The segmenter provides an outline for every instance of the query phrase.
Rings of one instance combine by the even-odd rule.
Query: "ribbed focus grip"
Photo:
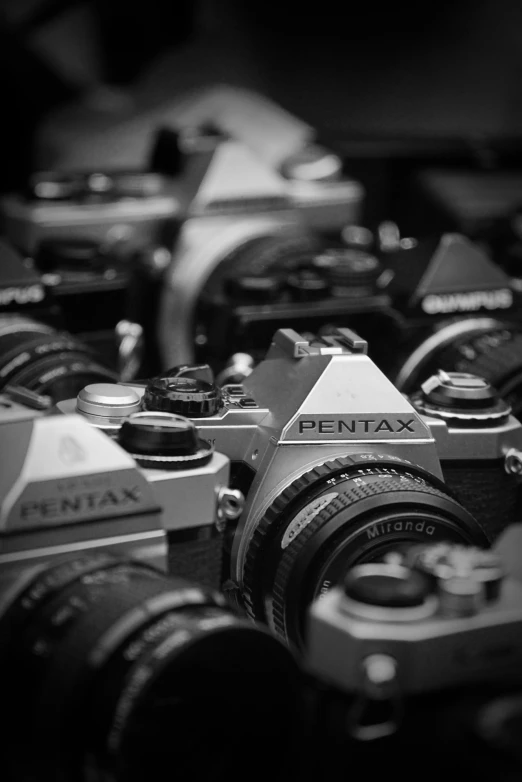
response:
[[[405,543],[443,539],[485,546],[489,541],[471,514],[460,505],[441,481],[420,468],[398,459],[374,454],[358,454],[325,463],[306,473],[288,486],[268,509],[253,532],[246,551],[243,570],[243,598],[248,612],[253,618],[267,622],[280,637],[299,643],[297,630],[309,602],[353,564],[375,557],[376,553]]]
[[[483,333],[459,342],[443,350],[441,354],[437,359],[437,368],[466,372],[480,376],[487,380],[497,389],[501,396],[505,396],[507,388],[511,389],[518,385],[518,390],[510,396],[509,402],[513,407],[515,414],[520,413],[522,406],[522,334],[510,329],[499,331]]]
[[[287,632],[287,606],[289,583],[297,560],[302,557],[312,538],[316,537],[320,530],[324,529],[334,517],[345,509],[351,508],[365,499],[385,494],[411,492],[424,497],[414,497],[410,500],[422,502],[426,495],[446,500],[449,496],[428,484],[418,485],[411,479],[406,479],[401,476],[399,484],[396,477],[382,478],[375,483],[364,486],[353,486],[344,488],[344,492],[330,502],[291,543],[282,555],[275,576],[273,587],[271,608],[272,612],[271,622],[278,635],[286,638]],[[332,539],[330,547],[326,542],[326,551],[322,552],[323,560],[335,544]],[[391,504],[394,500],[388,500]]]

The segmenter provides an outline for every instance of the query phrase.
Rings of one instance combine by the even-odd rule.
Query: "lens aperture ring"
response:
[[[475,520],[453,497],[440,480],[405,461],[373,454],[361,454],[327,463],[302,476],[285,490],[266,512],[249,541],[243,572],[243,597],[248,613],[255,619],[267,620],[279,636],[288,639],[296,636],[296,618],[302,608],[304,592],[310,591],[306,578],[335,538],[335,549],[352,547],[345,566],[362,552],[366,555],[375,549],[398,541],[425,539],[426,535],[441,536],[487,545],[487,539]]]
[[[256,588],[262,578],[259,561],[263,559],[262,552],[266,545],[273,541],[282,525],[293,508],[295,503],[306,499],[308,495],[316,496],[312,488],[325,482],[340,471],[351,469],[356,470],[362,466],[378,463],[382,466],[386,465],[395,466],[400,465],[426,477],[427,473],[404,460],[373,454],[359,454],[354,457],[339,458],[317,466],[297,478],[279,494],[260,520],[248,544],[243,567],[243,600],[250,616],[257,619],[263,612],[260,602],[255,598]]]
[[[374,533],[376,537],[371,541],[380,544],[383,536],[392,536],[395,524],[404,531],[407,525],[411,525],[410,540],[416,539],[415,526],[424,524],[423,531],[428,530],[428,534],[435,534],[437,521],[443,522],[442,514],[435,514],[430,506],[434,502],[446,504],[448,496],[427,484],[417,484],[412,480],[398,484],[395,479],[383,477],[375,483],[367,486],[347,487],[323,509],[317,515],[283,552],[276,571],[272,589],[271,611],[269,622],[279,637],[285,638],[295,636],[295,629],[290,626],[295,610],[288,610],[294,603],[295,582],[297,577],[296,566],[304,573],[311,566],[316,573],[321,568],[311,561],[316,556],[324,562],[346,535],[349,539],[354,527],[347,528],[347,518],[339,519],[341,512],[351,511],[350,521],[362,523],[361,531],[363,540]],[[372,501],[386,495],[387,513],[386,520],[382,520],[379,511],[373,512]],[[346,556],[346,569],[350,563],[350,558]],[[403,532],[402,542],[409,533]],[[319,597],[312,591],[311,598]],[[324,582],[320,579],[318,587]]]

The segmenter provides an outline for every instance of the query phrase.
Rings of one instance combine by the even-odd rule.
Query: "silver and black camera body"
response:
[[[16,583],[30,567],[81,554],[114,553],[144,560],[165,570],[217,588],[221,582],[222,540],[224,527],[242,505],[240,493],[229,489],[229,459],[198,439],[191,423],[179,416],[142,414],[132,417],[132,399],[126,403],[126,412],[131,415],[120,433],[123,446],[76,414],[64,415],[49,407],[49,400],[22,389],[14,388],[0,399],[2,464],[0,493],[1,501],[1,540],[0,561],[3,581]]]
[[[504,468],[516,462],[522,443],[522,427],[484,381],[473,377],[445,377],[444,383],[450,386],[448,412],[454,411],[450,422],[439,416],[432,398],[429,418],[398,391],[366,355],[367,343],[348,329],[339,329],[334,335],[310,341],[289,330],[279,330],[266,357],[241,385],[216,386],[208,375],[208,367],[182,367],[152,379],[146,387],[132,387],[144,411],[178,413],[191,418],[200,436],[231,459],[235,484],[246,496],[245,508],[235,529],[228,534],[225,588],[238,595],[252,618],[267,623],[280,636],[300,645],[306,606],[340,580],[348,565],[377,559],[388,549],[402,542],[444,540],[487,545],[506,524],[516,519],[517,479]],[[460,504],[463,483],[456,472],[450,488],[443,480],[452,465],[465,466],[474,491],[464,492],[467,505]],[[494,502],[481,483],[485,471],[503,490],[492,509],[499,514],[493,519],[486,504]],[[61,410],[86,412],[82,396],[61,405]],[[470,396],[474,415],[459,415],[458,406]]]
[[[312,142],[307,142],[276,167],[249,149],[245,142],[215,129],[189,127],[177,132],[161,128],[150,154],[150,171],[44,172],[34,175],[27,193],[6,196],[1,204],[4,234],[17,248],[31,255],[55,286],[55,296],[65,289],[71,266],[107,286],[104,274],[116,270],[124,282],[121,290],[130,290],[127,319],[141,324],[145,332],[146,373],[194,360],[194,317],[200,291],[218,268],[234,276],[238,267],[252,273],[251,260],[258,271],[276,267],[281,271],[297,268],[301,260],[322,245],[322,235],[339,234],[344,225],[358,221],[363,195],[362,185],[343,174],[341,161],[335,154]]]
[[[495,547],[489,551],[453,544],[441,543],[409,547],[389,554],[383,562],[362,564],[348,571],[343,583],[315,602],[310,609],[306,629],[305,668],[325,686],[316,694],[323,718],[317,728],[326,740],[346,754],[348,743],[352,753],[368,753],[370,779],[385,764],[394,763],[411,746],[431,756],[427,779],[438,779],[442,771],[466,769],[475,779],[489,779],[492,772],[501,780],[519,779],[522,762],[520,750],[520,722],[522,715],[522,585]],[[506,538],[516,545],[521,540],[508,531]]]
[[[0,397],[0,515],[0,678],[3,702],[10,716],[5,733],[3,772],[10,781],[141,780],[150,773],[159,778],[172,759],[172,730],[177,737],[176,768],[186,780],[214,775],[217,767],[229,768],[229,731],[233,727],[241,748],[253,733],[279,753],[285,753],[289,725],[299,725],[298,668],[289,650],[266,630],[234,612],[220,593],[223,527],[240,511],[242,496],[228,488],[229,459],[196,437],[193,425],[184,418],[164,413],[132,413],[132,399],[126,401],[127,415],[118,437],[128,450],[80,415],[55,414],[43,398],[16,386]],[[207,751],[196,762],[194,752],[200,741]]]
[[[377,323],[377,330],[363,334],[375,348],[375,360],[401,391],[410,394],[427,378],[439,369],[476,374],[486,378],[510,404],[517,417],[522,409],[522,369],[521,356],[522,334],[520,285],[497,262],[496,257],[486,251],[483,244],[471,241],[462,234],[446,233],[441,236],[420,240],[404,248],[399,242],[384,249],[380,256],[389,278],[386,290],[394,304],[395,317],[389,319],[386,331]]]
[[[522,409],[522,337],[520,281],[500,267],[496,257],[462,235],[448,233],[420,239],[401,237],[396,224],[385,220],[374,233],[363,227],[347,225],[342,233],[345,247],[331,246],[303,254],[296,262],[296,268],[256,268],[254,253],[241,267],[218,267],[207,281],[199,297],[194,320],[195,353],[198,359],[211,362],[219,371],[219,379],[242,379],[264,355],[274,328],[287,327],[306,333],[325,333],[338,326],[349,326],[369,342],[371,356],[402,392],[410,393],[440,368],[448,371],[467,372],[485,377],[509,403],[518,417]]]

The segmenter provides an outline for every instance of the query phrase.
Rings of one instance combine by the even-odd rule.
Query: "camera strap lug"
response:
[[[504,457],[504,466],[505,470],[508,474],[518,476],[516,477],[522,478],[522,452],[513,447],[506,450]]]
[[[391,656],[383,654],[373,654],[363,659],[361,688],[348,712],[347,719],[347,728],[349,735],[359,741],[371,741],[389,736],[396,732],[401,722],[404,709],[403,702],[398,685],[396,673],[396,661]]]

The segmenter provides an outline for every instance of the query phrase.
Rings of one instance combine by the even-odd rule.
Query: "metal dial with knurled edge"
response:
[[[387,549],[409,542],[444,539],[487,546],[487,538],[475,519],[456,501],[440,480],[412,463],[389,456],[362,453],[325,463],[302,475],[285,489],[266,511],[248,542],[243,569],[243,598],[248,612],[253,618],[267,622],[279,636],[301,646],[305,608],[328,587],[341,580],[350,565],[379,558]]]
[[[142,403],[145,410],[150,411],[157,411],[175,414],[191,418],[209,417],[215,415],[221,407],[221,396],[220,389],[214,384],[198,378],[183,376],[176,377],[162,376],[151,379],[143,396]]]
[[[441,354],[439,365],[444,368],[452,367],[461,372],[469,372],[484,377],[498,390],[499,394],[505,398],[510,392],[515,391],[514,398],[509,400],[513,405],[515,414],[522,409],[522,334],[507,328],[485,334],[479,334],[456,345],[450,346]]]

